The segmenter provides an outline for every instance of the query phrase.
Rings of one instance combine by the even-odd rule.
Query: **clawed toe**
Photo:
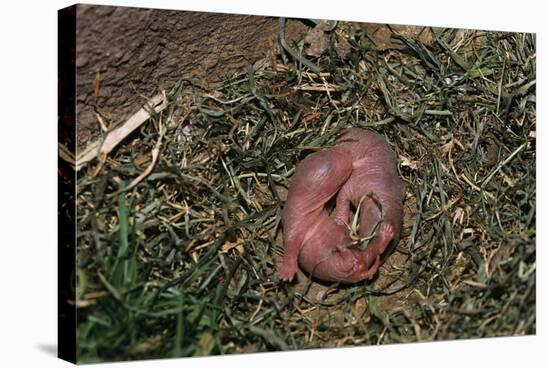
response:
[[[279,279],[284,282],[288,282],[292,281],[297,270],[297,267],[291,266],[284,264],[280,267],[280,269],[278,275],[279,275]]]

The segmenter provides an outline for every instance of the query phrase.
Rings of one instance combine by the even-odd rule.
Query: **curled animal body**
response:
[[[391,243],[398,240],[402,224],[404,188],[397,171],[395,154],[383,136],[371,131],[357,128],[345,129],[334,146],[307,156],[298,166],[292,179],[282,215],[284,239],[284,257],[279,269],[279,278],[284,281],[292,280],[299,265],[317,279],[346,283],[355,283],[372,277],[379,268],[382,255]],[[359,211],[358,238],[350,230],[350,218],[352,207]],[[327,203],[335,196],[337,204],[331,214],[328,210]],[[354,243],[361,243],[360,238],[368,242],[366,248]]]

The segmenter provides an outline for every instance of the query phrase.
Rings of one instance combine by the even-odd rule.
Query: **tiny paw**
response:
[[[390,224],[386,223],[383,223],[380,228],[379,233],[380,237],[386,241],[388,241],[392,239],[394,237],[395,233],[394,229],[393,228]]]
[[[297,271],[297,264],[288,263],[284,262],[280,267],[279,272],[279,279],[284,282],[288,282],[292,281],[293,278]]]

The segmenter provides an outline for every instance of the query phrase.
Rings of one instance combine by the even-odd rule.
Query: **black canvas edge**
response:
[[[76,173],[73,165],[64,160],[58,154],[58,358],[77,364],[76,341],[76,299],[75,295],[76,277]],[[76,157],[76,106],[75,102],[76,90],[76,71],[75,67],[76,47],[76,4],[65,8],[58,10],[58,140],[59,147],[63,146],[67,151]]]

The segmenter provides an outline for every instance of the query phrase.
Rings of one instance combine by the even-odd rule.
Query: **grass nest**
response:
[[[536,70],[535,35],[527,34],[429,28],[430,41],[396,33],[391,37],[396,46],[381,49],[372,34],[352,23],[338,23],[325,54],[316,61],[322,73],[310,72],[300,61],[274,54],[222,83],[206,86],[182,78],[166,95],[168,107],[152,117],[110,154],[98,171],[88,167],[79,172],[77,191],[77,316],[78,362],[89,362],[379,344],[535,334],[535,232]],[[317,284],[301,273],[293,284],[278,283],[276,274],[283,250],[280,215],[289,181],[297,164],[310,153],[331,144],[340,130],[349,127],[372,129],[384,135],[397,153],[399,173],[406,185],[405,216],[401,239],[373,280],[350,286]],[[128,186],[151,162],[151,152],[161,144],[154,170],[136,185]],[[348,53],[342,56],[342,42],[347,44]]]

